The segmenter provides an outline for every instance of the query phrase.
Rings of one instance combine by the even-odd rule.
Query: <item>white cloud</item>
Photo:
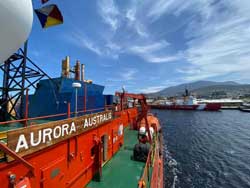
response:
[[[121,47],[117,44],[113,42],[109,41],[106,45],[106,47],[110,49],[111,50],[120,51],[121,49]]]
[[[80,32],[79,31],[76,31],[72,32],[70,33],[72,34],[64,36],[65,39],[77,46],[81,48],[84,48],[89,50],[95,53],[100,56],[104,55],[103,54],[103,53],[99,47],[91,40],[86,36]]]
[[[187,57],[187,61],[192,65],[189,67],[189,71],[187,71],[187,80],[192,80],[203,79],[231,74],[238,72],[242,72],[242,73],[250,71],[250,37],[249,33],[250,29],[250,14],[245,14],[245,10],[247,6],[250,12],[250,2],[244,6],[240,6],[239,0],[237,3],[228,3],[226,8],[230,10],[230,12],[224,11],[226,12],[222,13],[216,9],[216,7],[211,8],[214,16],[217,19],[212,19],[207,20],[205,17],[203,20],[204,24],[202,29],[198,30],[196,29],[193,35],[194,39],[191,40],[188,44],[189,48],[186,52]]]
[[[127,10],[126,14],[126,18],[130,20],[132,22],[134,22],[136,19],[136,8],[134,5],[133,7]]]
[[[119,25],[119,17],[118,19],[119,14],[120,14],[117,6],[113,0],[99,0],[98,3],[99,13],[105,23],[109,25],[113,31],[116,31],[118,29]]]
[[[149,87],[143,88],[138,90],[138,92],[143,93],[152,93],[157,92],[165,88],[167,86],[151,86]]]
[[[172,55],[166,55],[165,51],[167,51],[167,47],[170,45],[167,41],[163,40],[162,41],[144,45],[133,46],[128,50],[132,53],[137,55],[141,57],[148,62],[153,63],[158,63],[171,62],[176,61],[182,58],[182,57],[181,53]]]
[[[163,41],[152,43],[154,44],[139,45],[141,46],[134,46],[130,47],[130,49],[132,52],[139,53],[149,53],[154,52],[160,50],[161,50],[166,47],[169,46],[169,43],[164,40]]]
[[[203,17],[208,17],[212,14],[211,13],[209,8],[210,4],[214,3],[214,0],[194,0],[190,1],[184,0],[167,0],[169,1],[163,0],[158,0],[153,2],[147,16],[151,18],[152,18],[153,21],[157,21],[160,17],[166,14],[175,15],[175,16],[179,16],[185,11],[194,11],[194,10],[203,14]]]
[[[166,0],[161,0],[154,2],[154,3],[151,9],[148,14],[148,16],[153,17],[155,17],[155,19],[159,18],[160,16],[169,11],[169,10],[171,6],[171,5],[175,5],[177,6],[179,4],[178,1],[174,0],[164,1]]]
[[[128,24],[129,27],[136,32],[136,34],[143,38],[148,38],[150,34],[149,33],[147,30],[145,22],[141,17],[137,15],[137,14],[140,9],[137,1],[132,1],[130,7],[126,10],[126,14],[125,17],[127,18]]]
[[[208,0],[202,1],[187,1],[180,7],[178,6],[182,0],[178,1],[167,1],[165,2],[160,0],[152,10],[150,14],[156,19],[165,14],[172,12],[177,15],[188,12],[192,15],[192,20],[186,29],[187,49],[183,54],[188,65],[177,70],[180,73],[184,74],[184,80],[191,81],[211,78],[226,77],[230,80],[230,75],[236,75],[234,74],[242,75],[250,71],[250,13],[250,1],[245,0],[241,1],[237,0],[233,1],[222,1],[215,3],[215,1]],[[155,7],[162,5],[161,6],[157,14]]]
[[[168,55],[159,56],[155,55],[147,54],[144,55],[145,60],[149,61],[147,62],[155,63],[159,63],[174,62],[180,60],[182,57],[181,53],[173,55],[166,56]]]
[[[135,75],[138,71],[135,69],[124,69],[126,70],[122,73],[121,74],[121,78],[124,80],[133,80],[135,77]]]
[[[170,62],[178,60],[181,58],[180,53],[176,54],[169,54],[169,42],[164,39],[160,39],[149,32],[148,27],[149,27],[149,23],[145,16],[144,2],[134,1],[129,1],[128,6],[122,7],[118,7],[114,0],[101,0],[97,2],[97,12],[103,21],[106,25],[108,30],[109,35],[105,34],[102,35],[103,31],[100,32],[100,38],[95,39],[91,39],[85,34],[83,28],[78,28],[72,31],[73,35],[68,36],[73,43],[79,47],[88,49],[89,50],[100,56],[113,58],[114,59],[119,59],[120,55],[123,54],[129,55],[132,54],[140,57],[147,62],[154,63],[159,63]],[[102,28],[105,32],[105,24],[103,28]]]
[[[150,35],[146,30],[145,26],[137,21],[134,25],[134,28],[139,36],[144,38],[148,38]]]
[[[130,81],[131,84],[131,81],[135,79],[136,74],[138,71],[137,69],[131,68],[126,68],[124,69],[120,70],[122,71],[117,72],[118,75],[117,76],[112,78],[108,78],[107,81],[115,82],[119,82]]]
[[[94,40],[87,37],[79,32],[73,38],[74,43],[80,47],[88,49],[100,56],[109,57],[118,60],[121,54],[138,56],[146,62],[153,63],[164,63],[169,62],[184,61],[185,64],[180,63],[181,67],[177,65],[177,72],[181,74],[184,80],[189,81],[204,79],[211,79],[223,76],[229,78],[231,74],[246,75],[250,70],[250,0],[235,0],[231,1],[227,0],[222,1],[206,0],[194,0],[190,1],[184,0],[179,0],[133,1],[129,1],[119,6],[112,0],[100,0],[98,3],[98,13],[105,24],[103,26],[108,28],[109,33],[112,33],[109,37],[103,36]],[[183,42],[182,49],[178,50],[179,44],[175,46],[174,43],[168,41],[168,34],[173,35],[171,28],[161,29],[156,23],[157,29],[151,27],[155,22],[161,23],[161,18],[165,19],[164,15],[172,16],[184,21],[181,23],[181,27],[176,26],[178,33],[181,29],[180,35],[185,35],[176,40]],[[121,81],[128,77],[128,80],[135,79],[133,71],[128,71],[126,75],[118,77],[112,80]],[[99,31],[103,32],[104,28]]]
[[[85,49],[87,49],[98,55],[98,56],[107,57],[114,59],[118,59],[120,53],[122,53],[121,48],[120,46],[115,43],[111,42],[112,41],[106,42],[93,40],[89,38],[82,32],[79,31],[82,29],[78,28],[70,33],[71,34],[64,35],[63,38],[64,39],[70,42],[76,46]]]

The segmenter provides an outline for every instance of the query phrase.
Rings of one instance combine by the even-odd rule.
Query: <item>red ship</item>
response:
[[[174,100],[170,102],[167,102],[159,104],[152,104],[150,105],[152,109],[159,109],[176,110],[191,110],[210,111],[219,111],[221,108],[221,103],[202,103],[198,102],[196,98],[194,96],[190,95],[189,94],[188,90],[186,88],[186,92],[184,97],[183,98],[183,99]]]
[[[15,1],[7,0],[0,4],[0,53],[0,61],[5,63],[0,67],[4,72],[4,85],[1,89],[10,96],[8,92],[12,90],[8,81],[16,83],[15,87],[20,87],[21,104],[19,110],[25,113],[19,113],[24,118],[20,119],[15,113],[11,114],[14,105],[19,101],[14,97],[10,99],[5,97],[0,98],[0,178],[1,188],[80,188],[84,187],[105,188],[126,188],[131,187],[144,188],[148,187],[155,188],[163,188],[163,142],[160,124],[157,118],[150,113],[144,95],[137,95],[124,92],[115,94],[119,99],[116,104],[106,105],[106,99],[102,92],[104,87],[79,78],[79,62],[74,70],[75,79],[68,77],[69,70],[66,61],[62,78],[51,79],[54,84],[46,80],[40,80],[34,95],[28,95],[28,90],[22,82],[29,78],[27,75],[38,75],[40,69],[36,65],[36,71],[25,65],[28,61],[27,54],[27,41],[24,50],[20,50],[21,55],[14,52],[26,41],[32,26],[33,15],[32,0],[21,0]],[[39,18],[49,23],[41,23],[44,27],[61,22],[52,16],[53,11],[58,16],[59,12],[54,4],[43,7],[38,12]],[[18,68],[12,64],[16,60],[23,59]],[[132,106],[128,102],[131,98],[134,102]],[[23,79],[17,82],[13,77]],[[11,70],[15,71],[14,75],[10,76]],[[32,81],[28,84],[36,86]],[[53,86],[53,90],[48,89]],[[76,109],[73,113],[71,109]],[[82,84],[84,88],[80,89]]]
[[[0,146],[0,180],[2,188],[49,188],[53,187],[68,188],[91,187],[117,187],[118,184],[120,188],[134,187],[145,188],[143,187],[159,188],[163,188],[163,155],[162,138],[160,126],[158,119],[153,115],[148,113],[148,109],[144,95],[139,95],[124,93],[116,93],[120,98],[120,103],[115,106],[104,107],[106,110],[96,113],[39,124],[31,125],[25,127],[7,131],[0,132],[1,139]],[[0,122],[0,126],[5,126],[20,122],[33,122],[49,117],[44,117],[30,118],[5,122]],[[127,99],[138,100],[138,103],[134,103],[133,107],[128,108]],[[141,106],[140,112],[137,107],[139,102]],[[69,109],[68,118],[72,114]]]

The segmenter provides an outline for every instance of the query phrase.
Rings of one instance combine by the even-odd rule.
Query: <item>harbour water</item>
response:
[[[166,181],[165,187],[178,188],[208,188],[212,187],[235,188],[243,188],[250,187],[250,113],[246,113],[235,110],[226,110],[219,112],[185,111],[154,110],[153,112],[157,113],[162,125],[165,144],[165,183]]]

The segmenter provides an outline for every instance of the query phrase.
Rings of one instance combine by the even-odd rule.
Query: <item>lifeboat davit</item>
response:
[[[27,39],[30,33],[32,27],[33,19],[33,9],[31,0],[1,0],[0,3],[0,65],[6,60],[15,52],[20,48],[20,47]]]

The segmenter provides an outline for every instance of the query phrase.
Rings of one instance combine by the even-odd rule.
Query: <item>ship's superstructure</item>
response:
[[[28,187],[45,188],[58,187],[62,188],[97,187],[116,187],[118,183],[120,188],[133,187],[145,188],[143,187],[163,188],[163,144],[160,126],[158,119],[148,112],[148,108],[145,96],[126,93],[125,91],[116,93],[117,102],[113,104],[113,95],[103,95],[104,86],[94,84],[92,80],[86,80],[84,66],[78,61],[73,68],[69,68],[69,56],[62,62],[62,72],[61,77],[40,80],[33,95],[24,95],[25,100],[24,119],[12,120],[0,123],[0,180],[2,188],[19,188]]]
[[[29,96],[29,112],[28,116],[31,117],[44,116],[63,113],[68,110],[68,106],[70,103],[70,108],[69,110],[73,112],[75,109],[83,114],[89,113],[90,108],[94,112],[96,112],[104,110],[104,107],[113,104],[113,95],[103,95],[104,86],[98,85],[93,83],[92,80],[85,80],[84,78],[85,66],[80,64],[78,60],[75,65],[71,70],[68,56],[62,63],[62,72],[61,77],[49,79],[45,79],[40,81],[37,86],[38,86],[34,94]],[[80,87],[75,90],[72,85],[76,83],[78,83]],[[77,104],[76,101],[76,96],[77,98]],[[80,67],[82,68],[80,72]]]
[[[26,127],[14,128],[12,125],[18,121],[7,122],[3,125],[9,126],[10,130],[6,131],[0,131],[1,138],[0,147],[0,180],[2,188],[16,187],[14,188],[31,187],[43,188],[58,187],[62,188],[96,187],[116,187],[118,183],[120,188],[124,188],[129,186],[142,188],[147,187],[158,188],[163,188],[163,152],[161,130],[159,122],[157,118],[151,114],[148,114],[148,108],[146,102],[146,98],[142,95],[137,95],[125,93],[116,93],[120,100],[118,106],[110,106],[97,113],[93,111],[89,110],[91,113],[84,115],[74,114],[74,118],[70,118],[70,112],[67,119],[49,121],[48,116],[33,118],[23,119]],[[129,107],[127,99],[134,100],[133,106]],[[141,111],[136,107],[139,103],[141,106]],[[126,174],[126,178],[122,177]]]

